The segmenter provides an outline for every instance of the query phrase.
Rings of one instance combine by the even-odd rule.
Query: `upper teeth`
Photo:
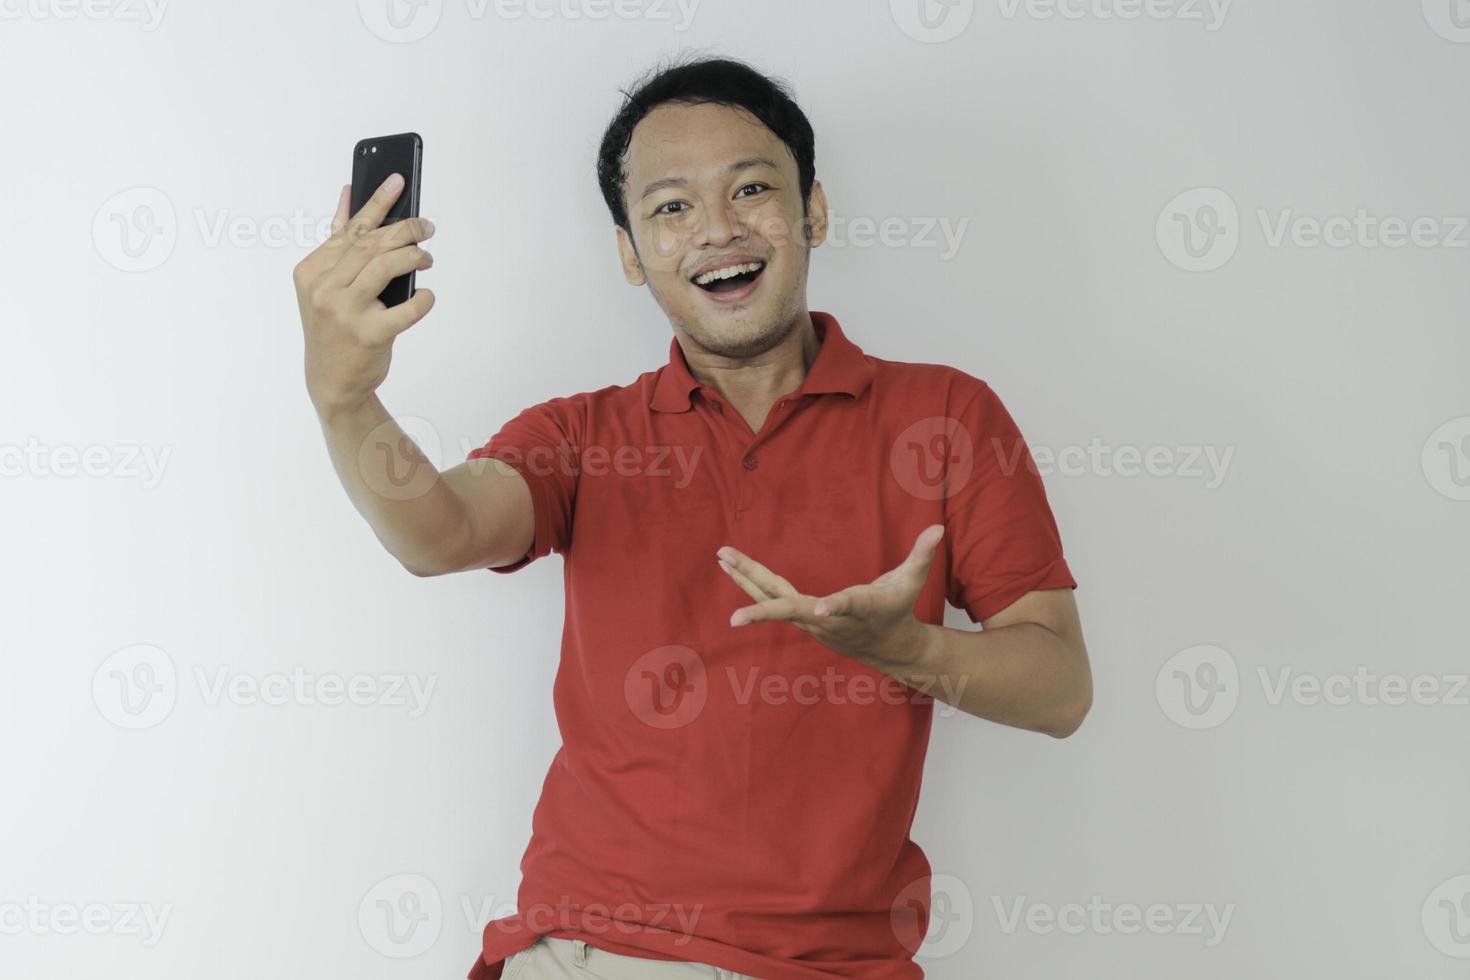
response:
[[[694,280],[696,284],[701,285],[749,272],[754,272],[764,267],[762,262],[752,262],[746,264],[736,265],[715,269],[700,275]]]

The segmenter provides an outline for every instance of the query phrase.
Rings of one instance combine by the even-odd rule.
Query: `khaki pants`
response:
[[[664,961],[622,955],[596,948],[582,941],[542,936],[533,945],[509,958],[503,969],[502,980],[758,980],[747,975],[701,963]]]

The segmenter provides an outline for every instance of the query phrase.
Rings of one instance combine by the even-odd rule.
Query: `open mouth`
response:
[[[766,263],[758,261],[731,266],[695,277],[690,282],[709,293],[716,295],[744,293],[759,279],[766,267]]]

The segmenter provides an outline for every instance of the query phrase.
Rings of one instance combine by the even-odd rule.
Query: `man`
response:
[[[389,473],[428,464],[373,394],[386,374],[393,339],[432,308],[428,289],[390,310],[374,298],[392,276],[429,267],[427,220],[378,225],[400,188],[387,183],[349,224],[344,195],[332,238],[297,266],[309,390],[344,488],[388,550],[416,576],[483,568],[508,574],[553,551],[564,557],[566,620],[553,698],[563,739],[536,807],[516,914],[489,923],[471,978],[921,978],[912,956],[929,927],[930,865],[909,837],[935,698],[991,721],[1064,737],[1074,732],[1091,705],[1090,671],[1058,532],[1019,430],[985,382],[949,366],[884,360],[862,352],[830,314],[806,309],[808,257],[827,235],[827,200],[814,174],[813,129],[783,87],[738,61],[706,58],[656,72],[626,97],[603,139],[597,167],[626,281],[647,288],[674,327],[668,364],[631,382],[533,405],[417,494],[378,493]],[[945,599],[966,611],[982,632],[944,628]],[[358,453],[369,435],[389,452]]]

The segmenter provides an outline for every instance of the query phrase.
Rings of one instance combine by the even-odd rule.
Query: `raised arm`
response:
[[[388,309],[377,297],[393,276],[432,266],[432,256],[417,244],[433,235],[433,224],[420,218],[379,226],[402,188],[402,181],[390,177],[356,216],[348,217],[349,188],[343,187],[331,238],[299,263],[293,275],[304,330],[306,383],[339,480],[384,547],[411,573],[422,576],[514,563],[531,548],[535,517],[528,485],[512,467],[495,460],[461,464],[440,474],[387,411],[375,393],[388,372],[394,340],[431,310],[435,296],[421,288],[406,302]]]

